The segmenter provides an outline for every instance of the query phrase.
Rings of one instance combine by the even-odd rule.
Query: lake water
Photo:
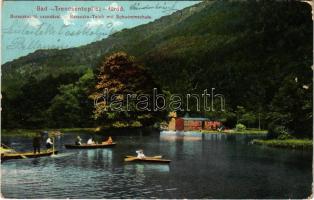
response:
[[[66,143],[72,143],[77,134],[67,134],[56,140],[56,144],[60,152],[57,156],[31,159],[25,159],[5,161],[1,166],[1,191],[4,197],[11,198],[181,198],[306,198],[311,194],[312,174],[312,152],[272,148],[248,144],[253,136],[237,136],[218,134],[181,133],[166,132],[158,133],[151,133],[145,134],[130,133],[128,136],[118,135],[112,137],[118,143],[116,147],[109,149],[79,150],[67,150],[62,146]],[[124,163],[124,155],[135,155],[135,151],[140,148],[144,150],[145,155],[162,155],[167,159],[173,160],[170,164],[146,164]],[[25,138],[5,138],[1,140],[19,150],[31,149],[32,140]],[[87,134],[79,133],[85,142],[88,138]],[[96,136],[97,140],[105,137]]]

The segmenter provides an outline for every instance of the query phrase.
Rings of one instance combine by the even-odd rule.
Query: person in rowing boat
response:
[[[53,143],[50,137],[48,137],[46,141],[46,148],[48,149],[52,148]]]
[[[108,139],[108,140],[102,142],[102,144],[112,144],[113,142],[112,138],[111,137],[110,135]]]
[[[144,154],[142,149],[136,151],[137,155],[137,158],[141,159],[145,159],[146,157]]]
[[[108,144],[112,144],[113,142],[112,138],[111,137],[110,135],[107,141]]]
[[[88,145],[94,145],[95,143],[93,140],[93,138],[90,138],[87,142]]]
[[[33,138],[33,142],[34,154],[37,152],[40,153],[41,139],[41,138],[39,134],[38,134]]]
[[[75,141],[75,145],[81,145],[82,143],[82,138],[81,140],[80,136],[77,136],[76,140]]]

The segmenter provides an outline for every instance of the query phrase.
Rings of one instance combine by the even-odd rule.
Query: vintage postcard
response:
[[[1,198],[16,199],[312,199],[313,189],[313,2],[292,0],[223,0],[189,1],[26,1],[2,0],[1,5]]]

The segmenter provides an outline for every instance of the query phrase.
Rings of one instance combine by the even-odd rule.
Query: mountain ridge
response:
[[[80,74],[82,70],[90,67],[95,68],[99,62],[100,57],[111,51],[123,48],[131,42],[135,43],[136,41],[130,41],[128,34],[136,31],[137,37],[141,39],[145,38],[145,34],[149,34],[165,24],[164,20],[169,22],[168,18],[175,18],[183,20],[182,18],[183,12],[185,17],[191,15],[191,8],[194,12],[202,9],[207,3],[206,1],[178,11],[168,16],[164,16],[152,22],[129,29],[124,29],[111,35],[107,38],[84,45],[78,47],[74,47],[66,49],[40,49],[26,55],[3,64],[2,66],[3,89],[7,91],[8,83],[13,83],[10,90],[15,90],[25,83],[25,81],[19,81],[34,75],[43,78],[46,76],[40,76],[42,69],[52,68],[49,73],[56,77],[60,74],[61,68],[66,68],[71,71],[75,71]],[[167,24],[168,26],[172,26],[176,20],[171,19],[172,24]]]

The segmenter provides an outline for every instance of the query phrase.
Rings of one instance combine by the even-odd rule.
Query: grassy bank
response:
[[[37,134],[42,131],[59,131],[62,133],[77,133],[82,132],[95,133],[97,129],[95,128],[62,128],[60,129],[42,129],[34,130],[24,129],[20,129],[4,130],[6,129],[1,130],[1,136],[10,137],[18,137],[16,136],[25,137],[33,137]]]
[[[11,137],[15,137],[19,136],[24,137],[32,137],[36,136],[36,135],[39,131],[35,130],[19,129],[6,130],[2,129],[1,132],[1,136]]]
[[[58,129],[60,132],[65,133],[73,133],[84,132],[93,133],[97,132],[97,128],[64,128],[62,129]]]
[[[222,133],[227,134],[244,135],[265,135],[267,134],[267,130],[261,130],[255,129],[243,130],[239,131],[239,130],[232,129],[230,130],[217,131],[209,130],[203,130],[200,132],[205,133]]]
[[[254,144],[263,145],[273,147],[285,148],[296,149],[312,149],[313,145],[313,141],[308,139],[293,139],[281,140],[277,139],[265,140],[255,139],[251,142]]]

